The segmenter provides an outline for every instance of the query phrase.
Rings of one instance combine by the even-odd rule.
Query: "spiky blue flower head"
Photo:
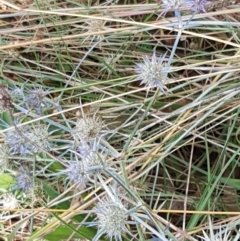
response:
[[[1,194],[0,199],[0,205],[3,210],[6,209],[15,209],[19,207],[18,201],[14,194],[7,192],[8,193]],[[0,217],[4,216],[8,211],[4,211],[6,212],[1,212]]]
[[[34,185],[33,182],[33,180],[30,174],[30,172],[28,172],[22,168],[21,169],[21,173],[17,176],[16,181],[17,179],[17,183],[15,185],[17,189],[20,189],[24,191],[25,192],[26,192],[32,189]]]
[[[196,14],[197,13],[203,12],[207,12],[208,7],[211,3],[212,5],[212,1],[206,0],[186,0],[185,3],[185,5],[189,6],[189,9]]]
[[[104,128],[106,128],[104,121],[102,121],[101,117],[95,113],[92,115],[86,115],[83,113],[82,112],[82,117],[77,120],[76,123],[74,130],[75,133],[73,135],[74,138],[76,143],[87,143],[95,139],[100,136],[101,130],[102,132]]]
[[[5,133],[5,143],[9,146],[11,155],[12,154],[19,154],[23,156],[26,155],[31,155],[39,152],[42,150],[39,150],[37,146],[35,146],[30,143],[28,143],[26,139],[22,136],[15,130],[11,130]],[[42,148],[46,150],[50,148],[50,145],[48,141],[49,134],[48,131],[48,127],[44,125],[38,125],[34,126],[31,127],[27,126],[26,126],[19,128],[20,130],[23,134],[25,136],[29,139],[34,143],[35,143]]]
[[[38,113],[36,114],[41,114],[42,110],[42,107],[49,104],[45,97],[50,93],[49,90],[46,90],[41,87],[27,88],[25,84],[24,84],[20,86],[22,87],[15,86],[12,88],[11,89],[11,94],[15,102],[16,102],[20,105],[24,104],[24,108],[27,109],[31,108],[31,109],[36,111]]]
[[[151,60],[146,56],[143,57],[143,63],[136,63],[135,71],[138,75],[136,79],[137,80],[141,80],[141,85],[144,84],[150,88],[148,89],[154,88],[154,87],[158,88],[163,92],[165,92],[164,87],[168,80],[168,76],[169,68],[165,62],[164,64],[164,58],[165,60],[166,52],[162,57],[158,58],[156,57],[156,53],[154,50]]]
[[[34,108],[37,112],[39,114],[41,114],[42,106],[44,98],[50,93],[42,88],[36,88],[32,90],[28,90],[28,96],[26,100],[30,106]]]
[[[113,172],[116,172],[115,168],[111,166],[112,163],[108,161],[108,157],[109,153],[108,152],[109,150],[100,145],[99,141],[95,140],[95,141],[89,143],[78,147],[74,152],[77,160],[81,160],[82,165],[83,163],[84,172],[86,172],[88,177],[88,181],[93,182],[95,182],[99,174],[104,180],[106,176],[109,177],[106,174],[106,170]]]
[[[100,153],[99,153],[95,151],[91,151],[84,159],[83,157],[83,161],[85,168],[91,176],[97,173],[103,169],[103,165],[105,164],[105,156]]]
[[[186,4],[191,7],[189,9],[195,13],[204,12],[208,12],[214,10],[219,9],[232,5],[236,4],[239,1],[237,0],[221,0],[217,1],[203,0],[186,0]]]
[[[122,235],[123,235],[130,232],[127,228],[128,222],[128,216],[127,211],[120,199],[116,199],[114,202],[111,198],[108,197],[104,197],[106,198],[99,199],[99,201],[95,207],[94,210],[97,216],[98,231],[98,235],[101,235],[106,234],[107,237],[111,240],[113,239],[117,241],[121,241],[122,239]]]
[[[178,9],[186,2],[186,1],[187,0],[162,0],[162,3],[165,8],[170,10],[171,9],[175,9],[173,10]]]
[[[62,174],[66,175],[67,182],[68,180],[72,185],[75,184],[76,186],[80,186],[85,187],[87,182],[89,178],[87,171],[82,161],[78,161],[78,160],[76,161],[72,161],[68,164],[67,168],[61,171],[60,174]]]
[[[165,15],[168,11],[174,11],[174,14],[175,16],[178,20],[178,25],[174,25],[174,29],[175,27],[182,28],[183,26],[183,25],[180,12],[180,8],[182,7],[188,7],[188,5],[186,6],[186,1],[188,0],[162,0],[162,5],[164,9],[160,15],[159,14],[158,18]]]

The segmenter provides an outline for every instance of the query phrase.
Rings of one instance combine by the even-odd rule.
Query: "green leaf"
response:
[[[44,238],[50,241],[53,241],[67,239],[70,237],[75,238],[85,238],[91,240],[93,239],[96,233],[96,230],[92,228],[86,227],[82,227],[78,228],[78,226],[74,225],[69,225],[69,227],[65,225],[62,225],[57,228],[51,233],[46,235]],[[71,228],[71,227],[78,231],[78,233],[74,233],[74,232]]]
[[[16,183],[15,179],[10,175],[8,174],[0,174],[0,189],[1,189],[0,191],[5,191],[9,189],[12,184]]]

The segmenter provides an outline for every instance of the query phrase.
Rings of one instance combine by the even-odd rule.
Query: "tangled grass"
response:
[[[239,160],[240,87],[239,82],[240,0],[185,0],[159,1],[73,0],[60,1],[56,0],[0,0],[1,22],[0,36],[1,76],[0,107],[2,111],[0,121],[0,165],[1,169],[0,188],[0,240],[95,240],[153,240],[157,241],[176,240],[238,241],[240,237],[239,200],[240,173]]]

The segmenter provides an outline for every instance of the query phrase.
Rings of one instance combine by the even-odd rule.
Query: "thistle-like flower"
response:
[[[166,16],[164,15],[169,11],[174,11],[175,15],[176,18],[177,16],[178,22],[178,27],[181,28],[182,28],[183,24],[182,26],[182,21],[180,11],[180,7],[184,7],[185,6],[186,8],[186,0],[162,0],[162,4],[165,9],[158,17],[158,18],[162,16]]]
[[[101,32],[105,30],[106,30],[105,23],[106,25],[106,21],[99,19],[101,20],[92,20],[88,22],[89,27],[88,28],[88,32],[92,33],[93,39],[92,39],[93,41],[96,37],[99,41],[100,40],[104,39],[104,35],[102,34],[98,34],[96,35],[97,32]]]
[[[157,59],[156,54],[154,50],[152,57],[152,60],[150,61],[147,56],[143,57],[144,63],[136,63],[136,66],[135,71],[138,75],[136,79],[137,80],[141,80],[143,81],[139,84],[144,84],[149,87],[149,89],[156,87],[160,89],[163,93],[164,91],[164,87],[168,80],[168,76],[169,68],[166,63],[163,63],[164,59],[165,59],[166,53],[161,57]]]
[[[131,234],[127,227],[129,223],[127,210],[122,201],[116,196],[114,196],[115,200],[114,200],[108,196],[105,196],[105,197],[101,199],[99,197],[99,201],[95,207],[94,210],[97,216],[96,221],[97,219],[98,231],[98,232],[94,240],[98,240],[98,236],[99,237],[104,234],[111,240],[113,239],[117,241],[121,241],[122,239],[122,235],[126,234],[127,233]]]
[[[7,167],[9,159],[10,152],[9,148],[6,144],[2,143],[4,144],[0,144],[0,168],[3,170]]]
[[[50,145],[48,141],[49,134],[48,131],[48,127],[45,125],[36,125],[38,126],[33,126],[29,131],[28,137],[31,141],[35,143],[39,146],[44,149],[49,149],[50,147]],[[32,146],[32,152],[35,153],[39,151],[37,148]]]
[[[24,155],[31,155],[39,152],[38,148],[30,143],[28,143],[26,139],[21,136],[16,130],[12,130],[5,133],[5,143],[9,146],[11,155],[12,154],[19,154],[23,156]],[[25,126],[19,129],[23,134],[24,135],[34,143],[35,143],[39,146],[44,149],[49,149],[50,145],[48,141],[48,135],[49,137],[48,131],[48,127],[44,125],[36,125],[38,126],[28,127]]]
[[[178,9],[183,5],[186,0],[162,0],[162,3],[165,8],[169,10],[172,9]]]
[[[186,4],[188,5],[190,10],[196,14],[197,13],[204,12],[208,12],[210,9],[209,8],[212,3],[212,1],[206,0],[186,0],[185,3]]]
[[[42,105],[42,103],[45,97],[47,96],[48,92],[43,90],[42,88],[35,88],[34,90],[28,91],[29,93],[29,95],[27,99],[26,98],[27,103],[29,103],[37,112],[39,114],[41,113]]]
[[[24,104],[24,108],[30,109],[28,108],[30,108],[36,111],[38,113],[36,114],[41,114],[42,110],[42,108],[47,102],[45,98],[49,93],[49,91],[48,90],[44,90],[42,87],[38,88],[29,89],[24,85],[23,84],[20,88],[16,86],[13,88],[12,89],[10,93],[14,100],[15,101],[20,105]]]
[[[23,155],[30,154],[28,148],[29,150],[29,145],[24,138],[20,135],[19,134],[16,130],[12,130],[5,133],[5,143],[9,148],[12,155],[18,154]],[[25,135],[27,132],[26,128],[19,128]]]
[[[103,155],[102,155],[99,153],[92,151],[83,159],[83,162],[87,170],[90,172],[92,171],[94,173],[96,171],[100,169],[98,168],[102,169],[103,163],[103,159],[104,159]],[[95,168],[95,171],[94,170]]]
[[[16,188],[16,189],[20,189],[25,192],[26,192],[30,191],[33,187],[34,186],[32,177],[31,177],[30,173],[25,170],[22,167],[21,169],[21,173],[17,176],[16,180],[17,178],[17,183],[15,184]]]
[[[115,169],[109,164],[111,163],[107,161],[108,152],[108,149],[101,146],[97,140],[91,142],[87,145],[83,146],[79,145],[75,153],[77,161],[79,158],[83,164],[84,168],[84,170],[88,175],[88,177],[89,181],[94,182],[98,176],[99,175],[103,178],[104,178],[106,173],[105,171],[107,170],[115,173]]]
[[[6,209],[15,209],[19,207],[19,205],[18,201],[15,196],[11,193],[5,193],[0,196],[0,206],[3,210]],[[8,211],[4,211],[0,213],[0,218],[1,218],[10,212]]]
[[[98,137],[101,131],[105,126],[104,122],[102,121],[101,117],[97,116],[97,114],[92,115],[94,116],[87,116],[83,115],[82,118],[78,119],[76,123],[74,137],[75,141],[80,142],[86,143]]]
[[[69,163],[66,169],[62,170],[59,174],[63,174],[66,175],[66,179],[72,184],[76,184],[74,185],[79,186],[85,187],[87,182],[89,178],[87,171],[84,166],[83,162],[76,160],[78,161],[73,161],[69,162]]]
[[[213,1],[207,0],[185,0],[184,6],[185,5],[186,5],[190,6],[190,10],[191,10],[195,13],[203,12],[207,12],[225,7],[236,4],[238,0],[217,0]]]
[[[113,167],[112,169],[107,162],[107,160],[106,155],[98,151],[91,151],[86,157],[82,159],[85,169],[87,172],[91,181],[93,181],[94,178],[97,177],[97,174],[101,175],[101,177],[103,177],[105,168],[112,171],[112,172],[115,171]]]

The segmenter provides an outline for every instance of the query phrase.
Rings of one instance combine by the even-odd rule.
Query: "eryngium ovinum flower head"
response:
[[[185,0],[185,5],[189,6],[190,10],[196,13],[203,12],[207,12],[212,11],[218,9],[219,9],[232,5],[236,4],[238,0],[218,0],[214,1],[206,0],[197,0],[199,1],[193,0]]]
[[[66,165],[65,169],[64,169],[57,173],[52,175],[66,175],[66,177],[65,181],[67,184],[67,186],[72,185],[74,185],[79,188],[83,188],[85,187],[87,182],[89,179],[89,177],[86,169],[82,161],[77,160],[75,161],[71,161]]]
[[[179,9],[186,0],[162,0],[163,7],[165,7],[167,9]]]
[[[11,193],[5,193],[0,196],[0,208],[2,208],[4,210],[11,209],[15,209],[19,207],[18,201],[15,196]],[[5,216],[9,214],[9,211],[4,211],[0,213],[0,216],[2,220],[3,216]],[[7,216],[6,218],[8,218]]]
[[[100,116],[96,113],[92,115],[86,115],[83,113],[82,112],[82,117],[77,119],[74,130],[75,133],[73,134],[75,141],[78,146],[79,143],[87,143],[90,141],[95,139],[100,136],[100,132],[104,129],[105,125]]]
[[[46,105],[47,101],[45,101],[45,97],[49,94],[49,90],[45,90],[41,87],[38,88],[38,87],[31,89],[29,89],[24,85],[23,84],[20,88],[15,86],[11,91],[11,96],[13,97],[14,101],[20,105],[22,105],[24,102],[24,108],[27,109],[35,110],[37,113],[37,114],[41,114],[42,110],[42,107]]]
[[[5,170],[8,164],[10,152],[9,148],[6,144],[2,143],[1,145],[0,143],[0,170],[3,171]]]
[[[165,59],[166,53],[161,57],[157,59],[156,54],[154,50],[151,61],[147,56],[143,56],[143,63],[136,63],[136,66],[135,71],[138,75],[136,79],[136,80],[140,80],[143,81],[139,84],[144,84],[148,86],[148,90],[155,87],[160,89],[163,93],[164,91],[164,87],[168,80],[168,77],[169,67],[167,67],[167,63],[163,63],[164,59]]]
[[[107,160],[108,155],[105,153],[101,151],[96,148],[94,148],[84,157],[82,157],[82,160],[86,171],[87,171],[89,179],[91,182],[95,182],[97,178],[99,178],[98,174],[99,175],[104,179],[106,176],[106,171],[113,173],[115,173],[116,169],[109,164],[112,163]]]
[[[41,151],[39,150],[38,150],[37,146],[33,146],[30,142],[29,144],[26,139],[22,136],[15,130],[11,130],[5,133],[5,144],[7,144],[8,145],[10,149],[10,153],[14,155],[19,154],[23,156],[26,155],[32,155],[37,153]],[[49,149],[50,145],[48,141],[49,134],[48,131],[48,127],[45,125],[39,125],[41,124],[34,126],[24,126],[19,128],[23,135],[27,137],[29,139],[34,143],[35,143],[39,146],[44,149]]]
[[[96,220],[97,220],[96,224],[98,227],[98,232],[95,237],[94,241],[98,240],[104,233],[110,240],[122,241],[122,235],[128,234],[131,235],[131,234],[127,227],[130,224],[134,224],[134,222],[133,221],[129,221],[129,214],[124,202],[118,197],[117,192],[112,194],[113,197],[110,197],[107,195],[100,199],[98,196],[98,202],[95,207],[94,210],[96,214]]]
[[[36,110],[38,114],[40,114],[42,109],[42,104],[45,97],[47,96],[48,92],[49,91],[45,91],[41,88],[34,88],[36,89],[30,90],[28,92],[28,98],[26,100],[28,104]]]
[[[201,12],[207,12],[212,2],[213,1],[205,0],[197,0],[199,1],[193,0],[185,0],[185,5],[189,7],[189,10],[195,13],[195,14]],[[226,0],[228,1],[230,0]]]
[[[57,175],[61,174],[66,175],[66,179],[67,183],[72,185],[74,184],[79,187],[85,187],[87,182],[93,182],[97,179],[97,174],[101,174],[102,170],[107,167],[106,155],[105,155],[97,149],[97,146],[93,146],[93,149],[87,149],[83,156],[78,153],[73,151],[75,154],[75,159],[77,159],[73,161],[69,161],[65,169],[60,171]],[[113,168],[109,168],[109,170],[113,170]]]
[[[31,190],[32,190],[33,186],[34,186],[33,184],[33,180],[31,176],[30,172],[27,171],[22,168],[20,169],[21,173],[18,175],[16,179],[17,181],[15,185],[15,188],[18,189],[23,190],[21,191],[27,192]]]
[[[84,168],[88,174],[90,180],[91,179],[94,177],[96,177],[96,174],[100,173],[103,169],[105,164],[106,164],[106,160],[104,155],[95,151],[90,151],[87,156],[85,156],[82,160],[84,167]]]
[[[104,39],[104,35],[102,34],[95,34],[98,32],[104,32],[102,31],[106,30],[105,23],[106,25],[106,21],[99,19],[95,19],[97,20],[90,20],[88,23],[89,27],[88,25],[88,32],[92,33],[91,34],[90,36],[92,36],[92,40],[90,41],[93,41],[96,37],[97,39],[98,40],[102,40]]]

